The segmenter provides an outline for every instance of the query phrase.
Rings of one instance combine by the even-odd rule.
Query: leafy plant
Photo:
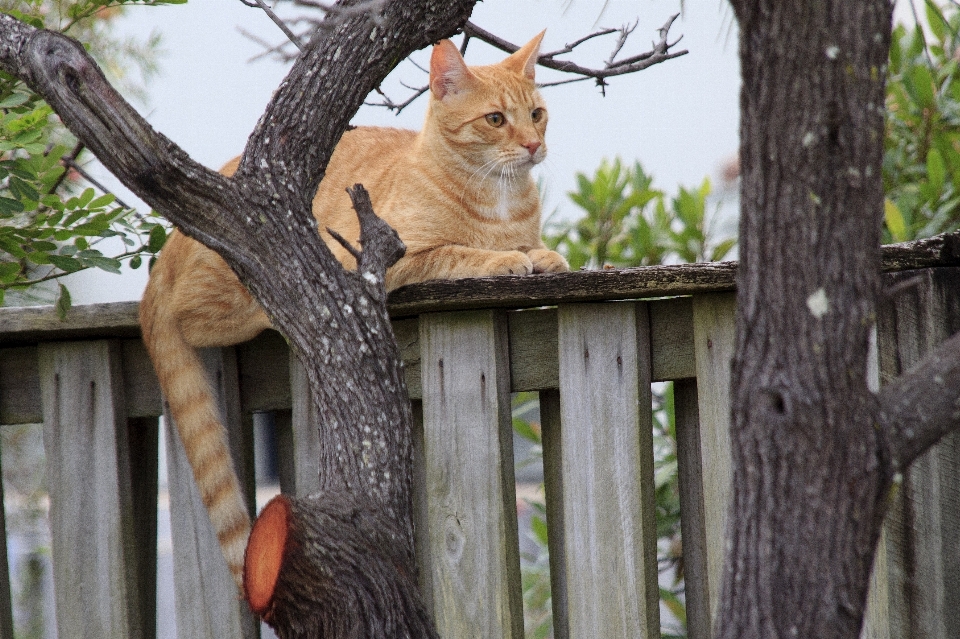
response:
[[[80,188],[78,157],[83,151],[44,102],[23,83],[9,75],[0,72],[0,306],[11,291],[21,293],[64,275],[93,267],[119,274],[122,263],[138,269],[144,257],[157,252],[166,240],[166,228],[157,216],[143,216],[118,202],[113,194]],[[93,51],[100,51],[108,69],[120,67],[115,62],[117,53],[139,63],[145,76],[149,74],[158,41],[155,37],[143,47],[105,37],[105,22],[127,4],[178,4],[186,0],[152,0],[143,3],[132,0],[0,0],[0,10],[36,27],[71,31],[71,35],[94,39]],[[57,285],[56,306],[62,317],[70,309],[70,292],[61,284]],[[117,238],[113,243],[100,244],[109,238]]]
[[[689,189],[681,187],[675,197],[669,198],[661,191],[653,188],[653,178],[646,173],[639,162],[626,169],[618,157],[612,161],[604,160],[591,178],[581,173],[577,174],[577,190],[568,194],[586,214],[574,222],[548,224],[545,233],[545,243],[566,256],[572,268],[612,266],[619,267],[650,265],[674,262],[716,261],[724,258],[736,244],[734,237],[715,241],[711,224],[716,217],[710,210],[711,183],[706,177],[699,187]]]
[[[960,82],[957,57],[960,52],[960,8],[954,3],[939,6],[931,0],[926,0],[924,5],[929,32],[917,26],[909,28],[901,24],[894,28],[891,46],[887,93],[886,138],[882,172],[886,196],[883,241],[887,243],[921,238],[960,228]]]

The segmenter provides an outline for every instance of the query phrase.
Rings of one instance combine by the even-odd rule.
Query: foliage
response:
[[[688,189],[682,186],[675,197],[668,198],[663,191],[652,188],[653,178],[645,172],[638,161],[631,167],[624,167],[618,157],[611,162],[604,160],[591,178],[581,173],[577,173],[577,190],[569,193],[570,197],[586,214],[575,222],[548,224],[545,233],[546,244],[566,256],[572,268],[611,266],[620,267],[650,265],[674,262],[718,261],[724,258],[737,242],[734,238],[714,240],[711,223],[717,216],[709,214],[711,187],[709,179],[705,178],[699,187]]]
[[[928,31],[918,27],[895,26],[892,37],[887,94],[886,136],[883,175],[886,197],[883,243],[905,241],[960,229],[960,78],[958,74],[958,55],[960,51],[960,8],[954,2],[939,8],[932,0],[924,2]]]
[[[123,261],[133,268],[139,268],[145,255],[153,255],[166,240],[166,230],[158,217],[141,215],[118,202],[113,194],[79,188],[78,157],[83,151],[45,103],[19,80],[0,72],[0,306],[10,292],[21,293],[38,285],[87,268],[97,268],[119,274]],[[124,5],[181,3],[186,0],[152,0],[144,3],[133,0],[0,0],[0,9],[36,27],[55,29],[94,43],[89,46],[107,69],[123,69],[130,61],[137,62],[144,78],[153,71],[152,58],[160,41],[155,37],[145,44],[113,39],[107,35],[108,22]],[[62,317],[70,307],[69,290],[59,283],[56,305]],[[126,76],[114,78],[134,93],[136,85]],[[114,242],[100,244],[111,237]]]

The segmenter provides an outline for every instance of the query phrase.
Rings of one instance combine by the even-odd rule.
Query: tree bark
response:
[[[386,311],[383,273],[403,253],[399,239],[368,210],[361,215],[363,252],[357,272],[346,272],[320,239],[310,205],[335,144],[364,99],[397,63],[414,51],[455,33],[468,17],[476,0],[406,0],[385,4],[376,19],[361,13],[311,41],[277,92],[249,140],[236,174],[228,179],[192,161],[180,148],[154,130],[115,92],[80,44],[60,34],[32,28],[6,15],[0,15],[0,68],[23,80],[52,106],[67,126],[129,188],[186,233],[220,253],[254,295],[304,363],[320,419],[320,497],[299,501],[294,513],[308,509],[332,517],[354,513],[341,521],[368,531],[377,522],[380,555],[354,558],[358,579],[335,587],[357,589],[355,600],[370,598],[374,612],[391,608],[376,585],[383,568],[397,571],[396,582],[412,588],[415,581],[411,509],[411,415],[398,352]],[[340,629],[334,636],[408,636],[401,628],[366,615],[363,627],[342,619],[350,614],[340,606],[327,606],[312,613],[324,618],[323,627]],[[280,632],[283,637],[309,636],[288,627]],[[315,589],[333,588],[333,584],[320,581]],[[355,550],[367,552],[374,546],[354,545]],[[329,538],[331,549],[340,539]]]
[[[892,5],[886,0],[799,0],[795,2],[732,0],[740,28],[741,90],[741,207],[737,337],[731,385],[732,405],[733,502],[730,506],[729,549],[723,577],[717,633],[721,639],[809,637],[855,639],[861,630],[871,566],[893,475],[948,430],[960,425],[956,404],[960,381],[960,335],[945,343],[935,360],[875,395],[868,387],[867,361],[880,284],[880,229],[883,204],[881,173],[884,133],[885,72],[890,40]],[[902,427],[922,403],[938,397],[936,418],[914,423],[924,436]],[[924,393],[922,401],[905,391]]]

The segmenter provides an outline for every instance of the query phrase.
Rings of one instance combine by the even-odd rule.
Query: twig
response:
[[[361,258],[361,251],[355,248],[351,243],[335,230],[327,226],[326,230],[333,238],[359,262]]]
[[[539,58],[552,58],[556,56],[572,52],[576,47],[594,38],[616,32],[619,29],[605,28],[593,33],[592,33],[577,40],[572,43],[567,44],[561,49],[552,52],[541,54]]]
[[[292,43],[302,52],[304,47],[300,40],[286,25],[276,14],[263,0],[240,0],[244,5],[262,9],[270,18],[283,32]]]
[[[669,30],[680,14],[674,14],[658,31],[660,37],[651,50],[619,61],[614,60],[637,27],[638,21],[618,28],[604,28],[572,42],[557,50],[539,55],[537,62],[541,66],[581,77],[538,84],[540,88],[555,86],[592,79],[604,90],[606,85],[606,78],[636,72],[657,64],[687,54],[688,50],[670,51],[682,37],[671,43],[668,39]],[[603,69],[592,69],[566,60],[555,60],[556,56],[573,52],[576,47],[592,39],[614,33],[620,33],[616,43]],[[470,21],[463,26],[464,42],[462,49],[470,38],[477,38],[507,53],[514,53],[519,47],[485,30]],[[383,107],[398,113],[428,90],[428,85],[415,89],[415,93],[399,104],[380,92],[384,99],[380,102],[364,102],[368,105]]]

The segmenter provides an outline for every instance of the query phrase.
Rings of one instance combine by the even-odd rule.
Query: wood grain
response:
[[[297,496],[303,497],[316,493],[320,488],[318,463],[320,441],[317,429],[316,411],[309,388],[306,372],[295,353],[290,352],[288,358],[291,391],[293,397],[292,420],[292,440],[294,460],[294,489]]]
[[[174,578],[178,636],[199,639],[218,639],[222,637],[254,639],[256,630],[254,620],[245,603],[239,598],[236,584],[230,574],[202,502],[181,440],[171,418],[165,415],[171,525],[173,542]],[[219,395],[222,416],[231,440],[236,440],[234,435],[241,427],[238,411],[236,361],[231,349],[209,349],[202,353],[208,375]],[[243,465],[239,467],[234,459],[242,487],[246,485]],[[223,409],[233,403],[233,411]]]
[[[40,346],[38,354],[42,388],[44,446],[47,458],[47,487],[51,496],[50,515],[58,636],[62,639],[98,637],[143,637],[144,631],[136,590],[135,548],[130,525],[132,506],[129,484],[129,464],[118,344],[103,341],[90,342],[52,343]]]
[[[420,316],[421,370],[424,390],[423,405],[424,452],[428,473],[426,478],[433,593],[437,627],[442,637],[523,638],[523,631],[511,427],[506,317],[496,311],[480,311]]]
[[[6,517],[5,517],[3,482],[0,480],[0,637],[14,638],[13,628],[12,605],[7,548]],[[0,477],[2,477],[2,461],[0,461]]]
[[[577,639],[600,637],[610,639],[660,636],[654,511],[649,339],[647,309],[642,303],[606,304],[563,305],[558,308],[560,384],[560,431],[563,484],[562,488],[569,637]]]
[[[706,531],[704,489],[701,470],[702,466],[701,439],[699,420],[697,379],[685,379],[674,382],[674,399],[677,446],[678,478],[680,502],[687,630],[689,639],[710,639],[712,632],[708,572],[708,543]]]
[[[735,335],[735,297],[732,293],[695,296],[693,303],[694,343],[696,363],[701,461],[701,475],[704,509],[704,527],[706,539],[707,595],[712,619],[716,613],[725,552],[726,522],[731,494],[731,464],[729,427],[731,414],[730,393],[730,377]]]
[[[954,431],[914,462],[906,473],[888,514],[875,570],[883,570],[888,590],[884,593],[889,613],[889,636],[893,639],[912,637],[946,638],[960,636],[960,481],[960,436]],[[960,269],[952,268],[899,273],[886,281],[893,293],[878,307],[878,337],[880,380],[885,383],[907,370],[950,335],[960,330]]]

